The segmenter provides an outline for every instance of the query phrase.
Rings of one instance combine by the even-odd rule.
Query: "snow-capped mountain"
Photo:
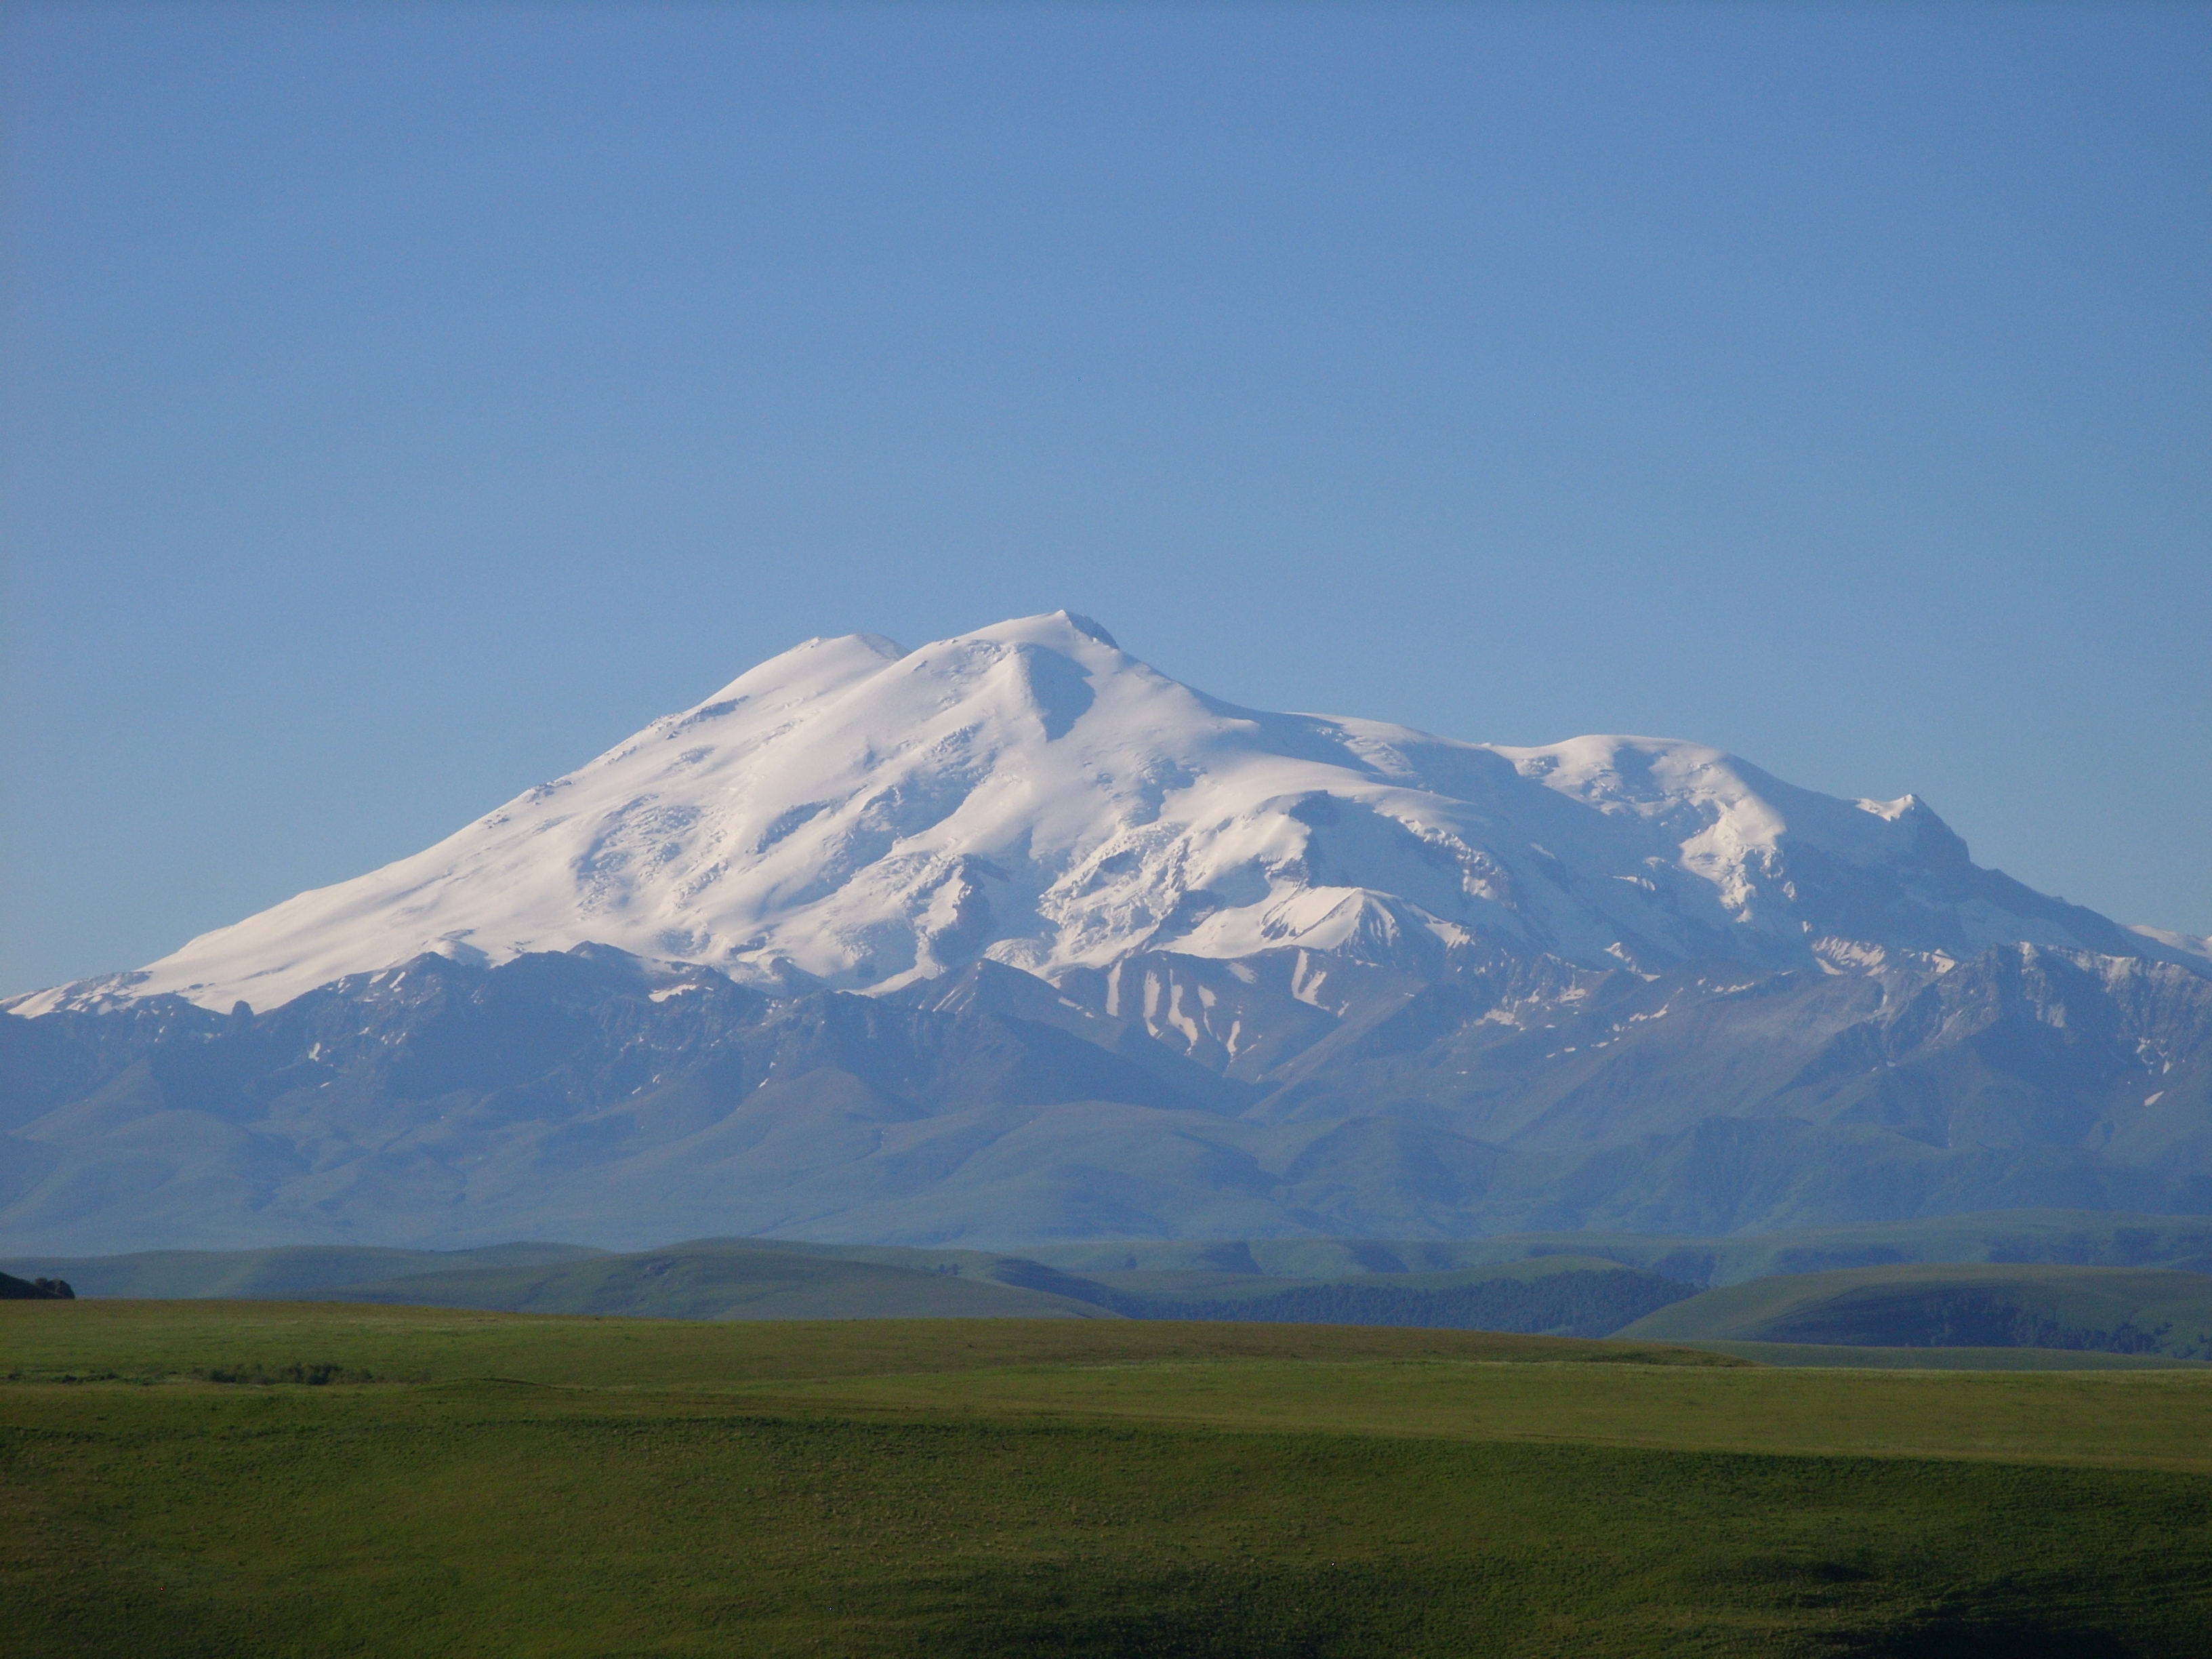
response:
[[[2186,944],[2132,932],[1972,865],[1960,841],[1918,799],[1844,801],[1787,785],[1719,750],[1673,739],[1589,736],[1540,748],[1466,743],[1370,720],[1253,712],[1208,697],[1126,654],[1097,623],[1064,612],[1006,623],[909,652],[868,635],[806,641],[564,776],[531,790],[422,853],[205,935],[144,969],[17,1000],[19,1015],[173,992],[207,1007],[272,1007],[341,975],[391,967],[428,951],[486,963],[588,942],[700,964],[759,987],[892,990],[986,957],[1055,981],[1155,951],[1226,962],[1287,947],[1426,975],[1496,951],[1650,972],[1701,957],[1862,972],[1900,952],[1942,963],[2011,940],[2185,961]]]
[[[1370,721],[1243,710],[1173,682],[1066,613],[1008,623],[908,653],[870,636],[809,641],[417,855],[204,936],[149,968],[18,998],[0,1018],[0,1246],[47,1252],[329,1240],[458,1245],[525,1235],[639,1247],[669,1237],[748,1233],[850,1241],[1015,1244],[1052,1237],[1439,1237],[1579,1225],[1703,1234],[2016,1206],[2212,1212],[2212,958],[2203,940],[2116,924],[1972,864],[1960,840],[1918,800],[1844,801],[1791,787],[1717,750],[1676,740],[1597,736],[1534,749],[1466,743]]]

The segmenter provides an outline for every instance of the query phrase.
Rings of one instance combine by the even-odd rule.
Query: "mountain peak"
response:
[[[1063,609],[1053,612],[1004,621],[957,638],[991,641],[1006,644],[1032,644],[1052,649],[1080,649],[1080,641],[1119,652],[1121,648],[1114,636],[1100,623],[1081,614]]]

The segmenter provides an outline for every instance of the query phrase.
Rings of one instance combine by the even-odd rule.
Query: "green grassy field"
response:
[[[2197,1655],[2212,1623],[2212,1370],[2016,1374],[1774,1370],[1661,1346],[1417,1329],[1060,1320],[717,1322],[562,1318],[362,1304],[9,1302],[0,1316],[0,1654],[30,1656],[911,1656]],[[264,1387],[181,1378],[280,1371],[295,1364],[420,1380]]]

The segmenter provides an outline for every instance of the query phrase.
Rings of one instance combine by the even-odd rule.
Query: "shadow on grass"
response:
[[[1423,1650],[1424,1618],[1401,1579],[1360,1569],[1332,1567],[1304,1571],[1194,1570],[1144,1577],[1108,1577],[1041,1569],[965,1580],[944,1587],[921,1650],[966,1659],[1048,1654],[1064,1659],[1361,1659],[1379,1654]]]
[[[2104,1632],[2085,1629],[2063,1620],[2033,1616],[1979,1618],[1970,1615],[1939,1615],[1864,1638],[1847,1638],[1833,1650],[1849,1659],[2136,1659],[2152,1651]]]

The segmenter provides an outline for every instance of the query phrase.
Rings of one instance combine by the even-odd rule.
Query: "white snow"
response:
[[[2164,949],[2154,954],[2165,955],[2168,959],[2183,960],[2186,964],[2212,963],[2212,937],[2198,936],[2138,924],[2130,926],[2129,930]]]
[[[270,1006],[343,975],[386,968],[432,950],[486,962],[595,940],[653,958],[710,964],[741,980],[882,990],[986,956],[1048,976],[1155,948],[1229,961],[1288,947],[1419,969],[1484,938],[1601,966],[1649,967],[1715,954],[1867,972],[1881,961],[1881,941],[1808,940],[1787,856],[1798,845],[1856,870],[1908,864],[1932,815],[1919,801],[1847,802],[1787,786],[1715,749],[1662,738],[1595,735],[1533,749],[1465,743],[1374,721],[1249,711],[1208,698],[1125,653],[1093,623],[1061,612],[1001,623],[907,653],[874,635],[809,641],[414,856],[202,936],[143,970],[18,998],[19,1014],[173,991],[210,1007]],[[2050,923],[1980,915],[1983,931],[2061,944]],[[1310,1000],[1324,975],[1318,961],[1297,991]]]

